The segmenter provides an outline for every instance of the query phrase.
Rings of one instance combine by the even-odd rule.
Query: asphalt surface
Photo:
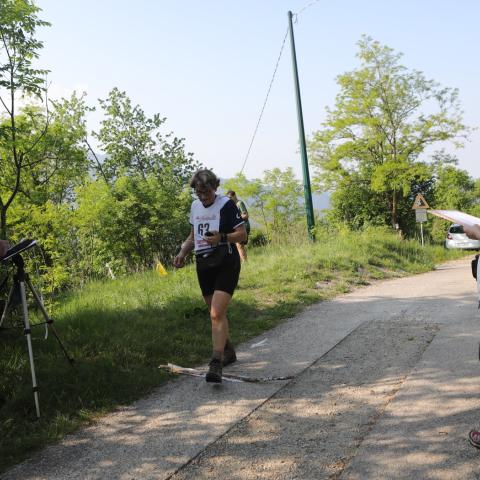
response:
[[[294,380],[259,384],[225,382],[220,386],[207,385],[202,379],[183,377],[166,385],[149,397],[113,414],[48,448],[4,474],[2,479],[273,479],[453,479],[459,478],[480,479],[480,452],[467,443],[468,430],[480,425],[480,364],[479,360],[480,318],[476,308],[477,297],[468,259],[448,263],[429,273],[381,282],[309,308],[301,314],[239,348],[239,361],[227,371],[244,375],[261,376],[295,375]]]

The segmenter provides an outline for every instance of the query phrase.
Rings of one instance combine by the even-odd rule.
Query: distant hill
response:
[[[314,210],[318,212],[321,216],[323,210],[330,208],[330,193],[326,192],[319,194],[312,194],[312,201]],[[224,193],[222,186],[228,179],[224,178],[220,178],[220,183],[219,192]],[[246,203],[248,208],[249,199],[241,198]],[[303,195],[299,198],[299,202],[304,203]]]
[[[326,193],[318,194],[313,194],[312,197],[313,208],[320,213],[324,210],[330,208],[330,195],[327,191]]]

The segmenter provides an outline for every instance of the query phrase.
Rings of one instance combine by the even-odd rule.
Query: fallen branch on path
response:
[[[266,377],[249,377],[240,375],[224,373],[222,375],[222,379],[233,382],[263,383],[274,381],[282,381],[289,380],[295,378],[292,376]],[[167,371],[171,373],[180,374],[198,377],[205,377],[206,373],[207,372],[192,368],[183,367],[170,363],[164,365],[159,365],[158,369],[159,368]]]

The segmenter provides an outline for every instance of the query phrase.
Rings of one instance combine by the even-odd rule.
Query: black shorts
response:
[[[200,271],[197,267],[197,275],[199,283],[203,296],[212,296],[215,290],[220,290],[232,295],[238,283],[240,272],[240,259],[238,251],[235,247],[231,249],[232,254],[227,254],[226,257],[220,266]]]

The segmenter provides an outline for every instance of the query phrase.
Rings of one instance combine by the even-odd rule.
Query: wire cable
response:
[[[255,128],[241,169],[239,174],[243,173],[246,163],[248,159],[255,139],[257,134],[258,130],[269,96],[278,68],[280,61],[285,45],[286,39],[288,35],[289,31],[289,27],[287,27],[286,33],[285,33],[277,60],[274,70],[267,92],[263,105],[261,109],[259,117]],[[312,0],[306,4],[296,13],[294,13],[295,19],[295,24],[298,20],[298,16],[302,14],[306,10],[321,0]]]
[[[306,10],[312,6],[320,0],[313,0],[303,6],[299,11],[294,14],[296,18],[300,15]]]
[[[261,109],[260,113],[250,144],[242,166],[240,173],[243,173],[246,163],[248,159],[260,124],[270,93],[276,74],[284,48],[287,36],[288,36],[289,29],[288,27],[284,36],[278,57],[271,80],[268,89],[265,100]]]

